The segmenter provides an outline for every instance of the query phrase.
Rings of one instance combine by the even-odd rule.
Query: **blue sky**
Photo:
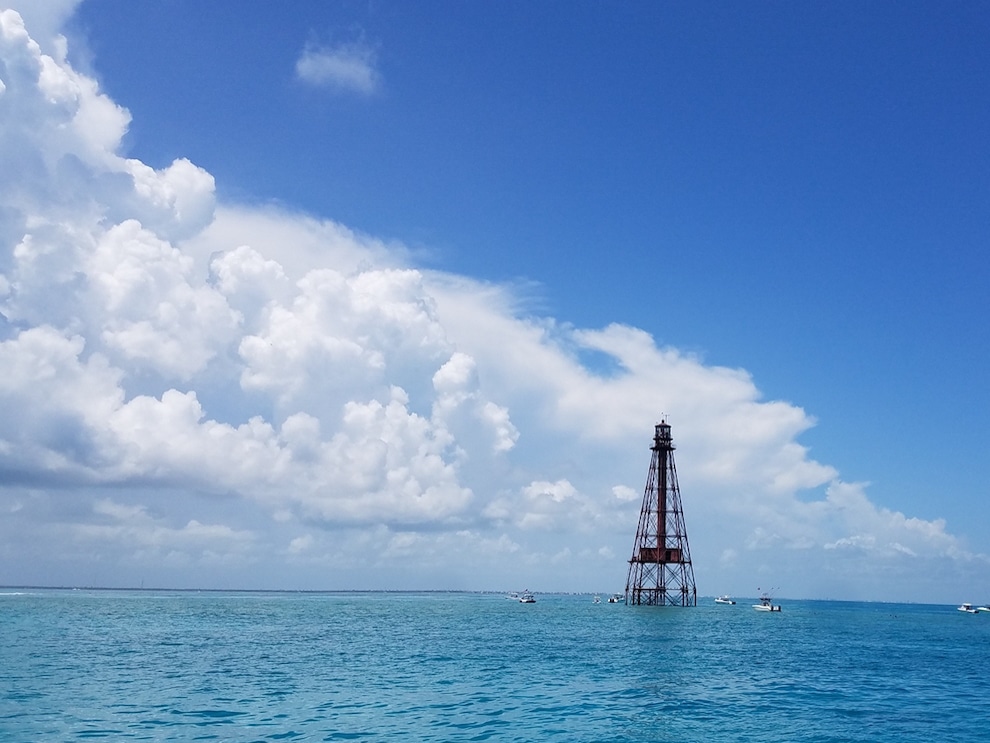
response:
[[[5,498],[22,534],[71,536],[79,551],[44,561],[11,537],[1,581],[287,587],[520,587],[609,591],[623,584],[639,499],[647,471],[653,422],[663,412],[674,426],[682,491],[701,591],[744,593],[773,580],[790,596],[956,601],[988,594],[986,449],[990,190],[988,10],[978,5],[872,4],[295,3],[286,10],[233,2],[135,3],[93,0],[20,9],[28,35],[80,85],[98,84],[100,116],[75,117],[81,134],[61,145],[6,136],[8,154],[37,148],[51,183],[27,195],[11,170],[3,251],[5,339],[12,364],[42,330],[83,343],[73,356],[109,399],[105,420],[67,402],[32,433],[8,433]],[[322,445],[320,463],[260,493],[251,475],[210,477],[202,462],[159,452],[126,425],[142,403],[174,412],[192,397],[203,409],[195,427],[260,441],[240,428],[253,419],[271,427],[270,450],[299,464],[298,430],[308,430]],[[383,459],[353,480],[333,443],[350,431],[355,407],[402,412],[404,445],[379,430]],[[68,252],[43,251],[58,269],[85,277],[86,292],[28,270],[24,239],[40,221],[54,226]],[[45,128],[41,104],[0,109],[5,132]],[[494,433],[492,452],[447,414],[465,400]],[[450,564],[469,544],[504,557],[455,570]],[[405,572],[367,558],[373,543],[391,545]],[[417,505],[403,521],[383,514],[419,488]],[[14,44],[0,73],[9,100],[21,100],[11,72]],[[71,446],[52,433],[68,418],[81,427]],[[373,471],[389,483],[373,498],[360,488]],[[39,299],[54,292],[75,300],[53,308]],[[417,461],[428,438],[438,460]],[[122,176],[134,193],[106,185]],[[68,39],[61,61],[55,32]]]

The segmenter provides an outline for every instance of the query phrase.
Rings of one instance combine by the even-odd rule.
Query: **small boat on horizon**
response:
[[[959,611],[974,614],[978,613],[981,609],[974,608],[971,603],[963,603],[956,609]]]
[[[536,601],[534,594],[527,590],[518,595],[518,601],[521,603],[535,603]]]
[[[735,605],[736,602],[727,595],[723,595],[715,598],[715,603],[718,604]]]
[[[768,593],[762,593],[759,600],[761,602],[753,605],[753,608],[758,611],[767,612],[781,612],[781,605],[773,603],[772,598]]]
[[[620,603],[624,600],[622,594],[614,593],[608,598],[608,603]]]

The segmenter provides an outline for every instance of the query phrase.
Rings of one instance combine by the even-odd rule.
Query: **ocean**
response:
[[[966,614],[951,606],[782,600],[781,613],[756,613],[749,598],[727,607],[704,597],[695,608],[634,607],[593,601],[590,595],[537,594],[536,604],[523,604],[492,593],[293,593],[0,589],[0,741],[11,742],[106,740],[177,741],[603,741],[616,742],[773,741],[990,741],[990,614]]]

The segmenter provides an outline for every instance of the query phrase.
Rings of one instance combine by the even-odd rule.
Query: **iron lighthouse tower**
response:
[[[696,589],[674,460],[671,427],[663,419],[655,428],[651,462],[625,588],[626,604],[668,606],[697,606]]]

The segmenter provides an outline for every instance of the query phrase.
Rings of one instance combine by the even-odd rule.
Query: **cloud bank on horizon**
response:
[[[871,503],[864,483],[846,483],[835,467],[815,461],[798,439],[815,422],[800,406],[764,398],[749,375],[658,344],[638,328],[612,324],[591,330],[532,313],[518,288],[419,267],[403,246],[290,210],[217,201],[213,176],[185,158],[158,170],[121,153],[130,113],[69,63],[66,42],[26,26],[21,14],[0,12],[0,482],[0,583],[293,588],[517,588],[523,584],[546,590],[612,590],[623,581],[648,463],[652,426],[664,414],[672,424],[699,591],[742,593],[769,579],[791,595],[924,599],[986,568],[987,556],[973,553],[938,520],[926,521]],[[368,49],[305,49],[294,72],[304,81],[367,94],[381,84]]]

